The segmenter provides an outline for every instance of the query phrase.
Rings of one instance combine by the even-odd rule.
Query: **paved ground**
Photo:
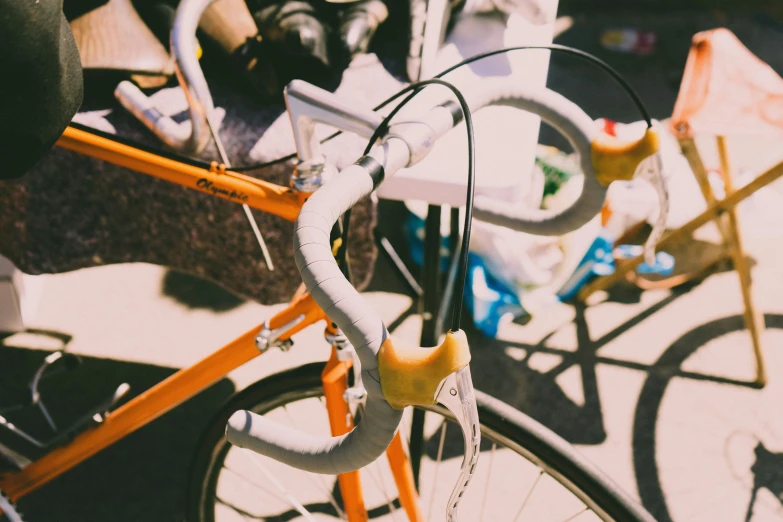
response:
[[[741,304],[736,276],[728,271],[716,274],[686,293],[615,291],[585,309],[562,305],[526,324],[504,324],[498,340],[488,340],[471,331],[476,385],[541,420],[574,444],[629,492],[640,498],[659,520],[732,522],[783,520],[780,495],[783,490],[783,421],[780,410],[783,399],[783,303],[778,297],[783,289],[779,263],[783,243],[776,235],[774,213],[781,194],[775,187],[742,214],[746,224],[773,223],[766,231],[746,225],[748,255],[754,260],[755,296],[770,328],[764,338],[771,382],[763,391],[741,384],[754,376],[749,339],[741,330]],[[68,349],[87,358],[67,391],[52,399],[56,415],[73,415],[120,382],[129,382],[137,392],[198,359],[270,315],[274,308],[245,302],[205,282],[174,274],[153,265],[111,266],[40,278],[40,305],[32,327],[69,336]],[[201,427],[220,403],[235,390],[279,369],[327,357],[318,330],[298,335],[294,350],[286,354],[273,352],[241,368],[204,393],[21,501],[21,506],[33,521],[115,520],[122,521],[171,521],[181,517],[186,469]],[[691,33],[726,23],[759,55],[783,71],[780,32],[747,16],[736,18],[714,13],[690,16],[637,14],[596,15],[581,20],[558,41],[597,51],[626,72],[659,119],[669,115]],[[635,119],[629,107],[607,94],[599,75],[582,65],[558,57],[553,61],[550,85],[572,97],[594,116],[604,115],[621,120]],[[410,312],[414,302],[381,259],[368,296],[388,323],[401,317],[396,333],[415,342],[420,323]],[[612,55],[600,51],[596,42],[603,27],[638,26],[659,31],[660,53],[648,58]],[[46,351],[61,347],[62,340],[39,333],[3,338],[0,369],[33,367]],[[779,149],[758,140],[731,143],[740,168],[757,169],[779,158]],[[381,209],[381,220],[400,209],[390,203]],[[754,468],[758,494],[752,503],[754,449],[758,462]]]

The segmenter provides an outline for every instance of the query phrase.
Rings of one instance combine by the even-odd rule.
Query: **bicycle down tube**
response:
[[[288,307],[276,314],[265,323],[253,328],[194,365],[180,370],[110,413],[101,424],[80,434],[67,444],[59,447],[19,471],[0,474],[0,489],[14,501],[40,487],[105,448],[152,421],[210,386],[228,373],[265,352],[272,343],[262,344],[257,338],[265,332],[276,332],[276,341],[286,341],[294,334],[324,318],[323,313],[309,294],[299,292]]]

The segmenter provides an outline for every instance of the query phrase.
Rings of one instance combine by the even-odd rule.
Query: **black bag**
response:
[[[38,161],[44,153],[52,147],[81,105],[83,93],[83,78],[79,56],[72,33],[62,10],[62,0],[0,0],[0,97],[0,180],[19,177]]]

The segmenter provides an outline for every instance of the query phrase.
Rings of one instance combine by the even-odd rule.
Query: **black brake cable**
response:
[[[615,68],[591,53],[569,46],[557,44],[547,45],[528,45],[508,47],[475,55],[464,60],[440,72],[434,78],[440,78],[453,71],[474,62],[497,55],[520,50],[547,50],[559,52],[581,58],[598,66],[610,75],[630,97],[648,128],[652,127],[652,119],[645,105],[638,94],[628,82]],[[267,168],[296,158],[296,152],[268,162],[231,168],[232,171],[243,172]],[[408,92],[403,90],[388,98],[372,109],[376,111],[381,109],[399,97],[401,92]],[[320,141],[321,145],[340,135],[343,131],[337,131]],[[414,96],[412,94],[397,106],[404,105]]]
[[[652,121],[646,106],[633,88],[619,72],[601,59],[589,53],[572,47],[555,44],[547,45],[510,47],[479,54],[466,59],[440,72],[434,79],[438,79],[459,68],[482,59],[516,50],[535,49],[557,51],[584,59],[597,65],[615,79],[632,100],[648,128],[652,128]],[[469,223],[472,219],[472,210],[474,175],[473,129],[471,125],[468,131],[469,155],[470,166],[466,200],[466,222],[464,227],[456,285],[454,294],[455,299],[452,305],[452,331],[459,329],[463,302],[469,249],[470,227]],[[376,129],[364,152],[365,156],[374,144],[386,130],[391,119],[426,86],[430,84],[439,84],[449,87],[458,97],[462,95],[451,83],[426,80],[408,86],[376,106],[374,110],[382,108],[409,91],[413,91],[388,114]],[[350,209],[343,215],[343,227],[340,247],[337,260],[342,266],[347,263],[347,254],[350,218]],[[462,106],[462,110],[466,117],[466,124],[470,117],[468,106]],[[322,141],[323,143],[339,135],[342,131],[338,131]]]
[[[408,98],[393,109],[375,130],[364,151],[364,155],[368,154],[381,135],[385,133],[391,120],[404,105],[425,87],[431,85],[441,85],[451,90],[458,101],[465,121],[468,147],[468,178],[466,198],[466,211],[459,256],[459,262],[454,295],[460,297],[454,299],[452,307],[452,319],[451,330],[456,331],[460,329],[464,289],[466,280],[472,219],[475,178],[475,147],[472,117],[468,104],[460,90],[452,84],[438,78],[434,78],[414,83],[404,88],[389,99],[388,103],[411,91],[415,91]],[[343,216],[343,225],[342,240],[338,254],[338,264],[344,265],[346,260],[348,229],[350,218],[350,208]]]
[[[510,47],[478,54],[468,58],[446,69],[434,77],[439,78],[459,68],[479,60],[500,54],[504,54],[511,51],[531,49],[532,50],[547,50],[560,52],[581,58],[590,62],[598,66],[608,73],[611,77],[615,79],[622,88],[629,95],[640,114],[642,118],[647,124],[648,128],[652,128],[652,119],[645,105],[638,94],[623,76],[615,69],[610,65],[596,56],[590,53],[573,47],[557,44],[551,44],[547,45],[527,45]]]

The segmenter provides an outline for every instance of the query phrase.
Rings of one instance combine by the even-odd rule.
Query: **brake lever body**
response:
[[[447,508],[447,522],[457,522],[457,506],[475,470],[479,454],[480,432],[477,405],[469,367],[470,351],[466,335],[462,330],[454,332],[449,331],[440,345],[433,348],[425,348],[396,345],[390,338],[385,341],[378,355],[378,367],[384,396],[392,407],[399,409],[409,406],[426,406],[438,403],[450,411],[462,429],[465,451],[458,478],[449,500]]]
[[[447,408],[455,417],[462,430],[464,445],[464,455],[457,481],[448,501],[447,510],[447,522],[458,522],[458,505],[475,471],[479,456],[479,450],[481,438],[478,411],[469,365],[451,374],[444,380],[436,398],[436,402]]]

